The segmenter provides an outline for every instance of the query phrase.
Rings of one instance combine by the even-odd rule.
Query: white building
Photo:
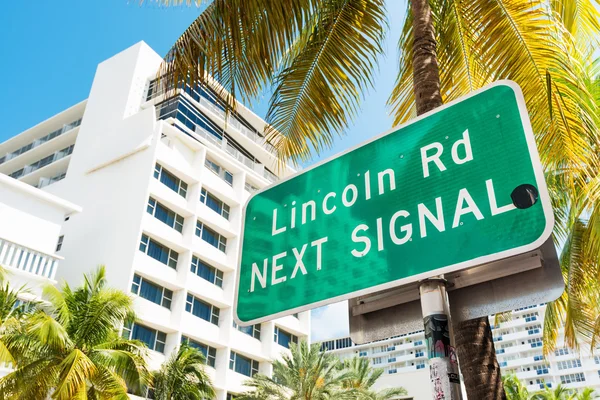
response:
[[[99,64],[88,99],[62,112],[0,145],[0,172],[81,205],[86,211],[64,224],[62,246],[58,253],[66,258],[56,276],[75,284],[80,282],[82,275],[100,264],[106,265],[109,285],[134,293],[139,320],[134,326],[124,328],[125,334],[145,341],[152,350],[150,365],[156,369],[182,340],[188,340],[205,352],[218,400],[224,400],[244,390],[242,383],[256,372],[271,373],[271,361],[285,351],[288,342],[309,338],[310,313],[291,316],[245,329],[234,327],[232,315],[235,276],[239,255],[239,237],[243,205],[252,192],[276,180],[275,157],[259,133],[263,131],[264,122],[241,104],[226,122],[222,104],[212,90],[204,87],[178,92],[176,97],[166,99],[153,82],[162,58],[142,42]],[[292,173],[291,167],[279,172],[280,177]]]
[[[56,284],[55,276],[63,259],[59,254],[62,238],[60,234],[61,228],[66,219],[77,218],[81,208],[58,197],[4,175],[0,173],[0,265],[7,271],[8,285],[12,290],[20,290],[19,299],[24,302],[40,299],[43,287],[50,284]],[[0,377],[11,371],[9,364],[0,364]]]
[[[579,352],[565,347],[561,334],[558,343],[557,350],[547,358],[543,357],[542,340],[542,331],[546,306],[542,304],[525,307],[512,311],[512,319],[494,326],[493,331],[496,353],[503,375],[514,374],[526,385],[530,393],[542,390],[547,385],[554,388],[559,384],[571,389],[590,387],[600,391],[600,355],[592,355],[586,351]],[[376,384],[377,388],[404,386],[414,400],[430,400],[432,396],[430,386],[427,353],[424,343],[424,333],[421,331],[364,345],[355,345],[349,337],[330,340],[321,342],[322,349],[338,355],[342,360],[356,356],[368,357],[374,367],[384,368],[384,373]],[[494,317],[490,317],[490,321],[494,322]]]
[[[56,284],[55,278],[62,258],[59,254],[62,239],[60,235],[61,229],[66,219],[77,218],[81,208],[54,195],[50,194],[2,174],[0,174],[0,265],[7,270],[9,284],[12,289],[17,289],[25,286],[29,291],[21,295],[23,301],[40,298],[42,287],[47,284]]]

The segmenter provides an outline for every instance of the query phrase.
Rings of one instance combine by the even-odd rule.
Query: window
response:
[[[149,238],[147,235],[143,234],[141,240],[139,249],[144,253],[162,263],[176,270],[178,259],[178,253],[172,250],[167,247],[162,245],[154,240]]]
[[[528,339],[528,342],[532,348],[540,347],[542,346],[542,342],[541,338],[536,338],[532,339]]]
[[[542,365],[537,365],[533,366],[533,368],[537,373],[537,375],[548,374],[549,372],[549,365],[545,364],[540,364]]]
[[[220,309],[217,307],[201,300],[190,294],[187,295],[185,310],[198,317],[215,325],[219,324]]]
[[[397,368],[392,368],[387,370],[388,374],[393,374],[397,373]]]
[[[234,400],[236,399],[236,395],[229,393],[227,393],[226,400]]]
[[[215,348],[196,341],[187,337],[182,336],[182,343],[187,342],[190,346],[199,350],[204,355],[206,360],[206,364],[214,368],[216,363],[216,350]]]
[[[226,204],[210,193],[205,190],[207,189],[202,188],[200,197],[200,201],[206,205],[217,213],[223,217],[228,220],[230,212],[230,207]]]
[[[559,361],[557,364],[559,370],[569,369],[574,368],[581,367],[581,363],[580,359],[572,359],[574,360],[569,360]]]
[[[214,247],[224,252],[226,251],[227,240],[228,239],[211,229],[207,227],[203,222],[197,221],[196,231],[195,234],[203,240]]]
[[[194,255],[191,263],[191,271],[200,277],[214,284],[219,287],[222,287],[223,283],[223,272],[207,264]]]
[[[423,345],[423,341],[421,340],[417,341],[415,341],[414,344],[414,346],[418,346]]]
[[[583,373],[574,373],[576,374],[571,374],[560,376],[561,384],[566,384],[578,382],[583,382],[585,381],[585,377]]]
[[[255,338],[259,340],[260,340],[261,336],[261,325],[259,324],[252,325],[245,327],[238,326],[234,320],[233,325],[233,327],[237,329],[239,331]]]
[[[157,202],[154,198],[150,197],[148,201],[147,212],[170,227],[176,230],[181,233],[183,228],[184,218],[166,207],[159,202]]]
[[[230,360],[229,369],[233,370],[238,373],[242,374],[246,376],[251,377],[258,373],[259,366],[259,362],[246,357],[232,351],[231,350],[230,356]]]
[[[60,251],[62,247],[64,238],[64,235],[60,235],[62,236],[59,236],[58,241],[56,247],[56,252]]]
[[[359,353],[359,357],[366,357],[367,355],[367,351],[360,351]]]
[[[424,352],[422,351],[417,352],[415,354],[415,358],[422,357],[424,356]]]
[[[425,368],[425,364],[426,363],[422,362],[416,365],[416,367],[417,371],[419,369],[423,369]]]
[[[539,334],[541,331],[541,325],[540,324],[536,325],[526,326],[525,329],[528,333],[528,335]]]
[[[280,345],[287,348],[290,348],[290,343],[294,343],[297,344],[298,340],[297,336],[294,335],[283,330],[276,326],[274,330],[274,341]]]
[[[131,291],[135,294],[141,297],[164,307],[170,309],[172,300],[173,292],[170,290],[151,282],[137,274],[134,274]]]
[[[600,356],[594,356],[595,365],[596,364],[600,364]]]
[[[568,348],[564,347],[563,348],[557,349],[555,351],[555,356],[561,356],[570,354],[570,350]]]
[[[166,170],[161,165],[157,163],[155,166],[154,177],[169,188],[177,193],[184,198],[186,198],[188,185],[187,184]]]
[[[216,163],[207,158],[205,160],[205,166],[211,171],[217,175],[231,186],[232,186],[233,182],[233,177],[232,173],[231,173]]]
[[[122,337],[126,339],[138,340],[144,343],[152,350],[162,353],[165,351],[166,333],[135,323],[132,325],[125,325],[123,328]]]

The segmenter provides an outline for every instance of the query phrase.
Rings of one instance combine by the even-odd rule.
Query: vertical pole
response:
[[[430,378],[434,400],[458,400],[462,399],[457,357],[454,345],[454,340],[451,323],[445,283],[444,279],[433,278],[421,282],[419,287],[421,299],[421,305],[424,323],[425,337],[429,360]]]

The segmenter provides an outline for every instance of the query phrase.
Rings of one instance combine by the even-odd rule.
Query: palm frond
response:
[[[383,0],[370,1],[362,0],[338,0],[323,2],[314,16],[303,29],[298,39],[291,47],[289,53],[275,79],[275,88],[266,119],[269,124],[266,138],[276,146],[280,159],[307,160],[313,150],[316,154],[331,145],[334,137],[343,131],[358,111],[361,99],[366,90],[372,86],[373,73],[377,67],[377,59],[383,50],[382,44],[387,24]],[[283,138],[277,142],[280,134]]]

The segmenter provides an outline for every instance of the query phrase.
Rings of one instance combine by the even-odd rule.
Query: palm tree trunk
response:
[[[488,318],[484,317],[459,323],[454,326],[458,358],[466,389],[468,400],[506,400],[501,378],[500,370],[496,357],[491,329]],[[411,5],[413,16],[413,80],[416,106],[418,116],[442,105],[442,100],[440,92],[440,84],[439,69],[437,61],[435,33],[428,0],[412,0]]]
[[[460,367],[469,399],[488,400],[507,400],[503,387],[500,368],[497,362],[491,329],[488,317],[477,318],[455,324],[455,337]]]

